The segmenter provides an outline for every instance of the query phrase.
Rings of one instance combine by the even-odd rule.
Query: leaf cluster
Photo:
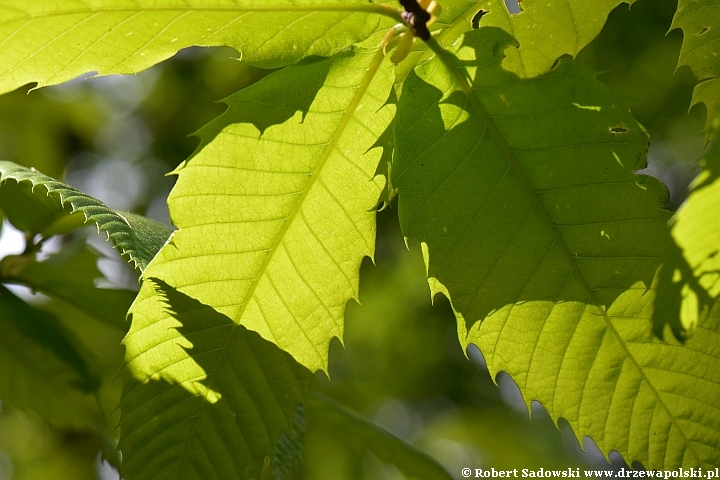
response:
[[[0,161],[0,208],[9,222],[27,235],[26,249],[0,262],[2,284],[22,284],[123,334],[124,360],[114,350],[97,362],[84,343],[58,317],[0,287],[0,399],[9,405],[36,412],[54,424],[94,428],[106,438],[124,478],[290,479],[299,469],[307,426],[339,431],[353,449],[368,450],[413,478],[451,478],[435,460],[310,388],[314,372],[327,371],[329,342],[343,337],[346,303],[358,297],[360,264],[375,255],[376,209],[395,203],[403,237],[420,241],[431,293],[446,296],[456,317],[460,346],[479,346],[493,378],[505,371],[518,385],[526,403],[541,402],[555,422],[566,420],[579,440],[589,435],[605,455],[616,450],[631,464],[651,469],[714,468],[720,461],[720,304],[718,149],[720,122],[717,41],[720,4],[716,0],[680,1],[672,25],[684,35],[678,65],[690,66],[697,82],[692,102],[705,104],[707,149],[685,202],[675,214],[667,209],[668,191],[658,179],[636,172],[647,166],[648,132],[631,113],[633,101],[574,58],[597,36],[619,0],[543,2],[524,0],[520,14],[510,15],[503,1],[447,0],[433,23],[424,2],[348,0],[40,1],[0,0],[0,90],[5,93],[32,81],[42,88],[91,72],[100,75],[139,73],[189,46],[227,46],[236,49],[245,63],[276,70],[224,99],[226,111],[199,130],[200,146],[172,172],[178,179],[167,201],[175,231],[141,215],[117,211],[60,181],[11,162]],[[37,256],[49,239],[94,224],[141,273],[139,293],[97,287],[96,251],[74,243],[42,261]],[[116,367],[123,389],[88,407],[107,387]],[[120,404],[118,455],[114,455],[113,402]],[[388,56],[396,44],[408,51]]]

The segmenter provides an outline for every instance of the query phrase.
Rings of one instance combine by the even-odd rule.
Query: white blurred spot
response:
[[[98,162],[88,168],[69,169],[66,180],[72,186],[102,201],[112,209],[125,211],[130,210],[141,200],[140,195],[146,191],[147,185],[147,179],[140,165],[134,162],[118,158],[114,158]]]
[[[517,412],[527,416],[528,413],[528,409],[518,387],[512,378],[504,372],[501,372],[497,378],[501,396],[507,405]]]
[[[427,451],[450,472],[460,472],[462,468],[472,465],[475,468],[482,468],[485,462],[481,454],[473,446],[455,441],[447,438],[437,437],[430,440],[427,444]]]
[[[8,255],[17,254],[22,253],[25,247],[25,237],[23,233],[16,229],[6,220],[3,220],[2,233],[0,236],[0,258],[3,258]]]
[[[470,344],[467,349],[467,353],[468,357],[472,363],[484,370],[487,370],[487,364],[482,353],[479,349],[475,344]]]
[[[394,399],[390,399],[381,404],[374,415],[372,419],[381,426],[393,434],[402,439],[408,439],[417,428],[416,422],[420,422],[415,417],[414,412],[404,403]]]
[[[510,14],[516,14],[521,12],[521,9],[519,5],[519,0],[505,0],[505,3],[508,10]]]
[[[117,470],[106,461],[101,459],[99,454],[96,460],[96,470],[98,473],[98,477],[102,480],[119,480],[120,476]]]

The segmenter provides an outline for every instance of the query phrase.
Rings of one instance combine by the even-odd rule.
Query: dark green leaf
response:
[[[333,400],[313,390],[308,398],[306,408],[310,427],[318,427],[331,432],[337,438],[360,452],[369,451],[382,461],[388,464],[395,464],[407,477],[427,480],[450,480],[454,478],[441,465],[430,456],[393,435],[362,416],[344,407]]]
[[[275,480],[294,480],[300,473],[304,463],[303,457],[305,436],[307,431],[305,407],[301,404],[297,404],[291,428],[287,431],[282,432],[279,438],[277,446],[272,462],[272,471]]]
[[[8,184],[11,190],[3,207],[12,211],[18,225],[31,226],[30,232],[48,235],[66,232],[82,225],[82,222],[75,220],[75,215],[84,215],[85,223],[94,221],[99,231],[104,231],[123,255],[127,255],[137,268],[144,270],[157,252],[167,240],[172,232],[170,228],[157,222],[135,214],[115,212],[98,200],[73,188],[66,184],[31,169],[6,161],[0,161],[0,193]],[[12,193],[24,192],[21,198],[29,205],[18,207]],[[19,183],[30,187],[18,187]]]
[[[72,210],[70,206],[65,207],[55,198],[48,196],[47,191],[44,187],[35,188],[30,182],[18,182],[12,178],[3,182],[0,186],[0,207],[5,213],[8,220],[14,227],[23,232],[29,232],[33,234],[45,234],[47,230],[54,234],[63,234],[83,226],[85,222],[84,216],[79,213],[71,215]],[[57,223],[66,218],[61,225]]]
[[[124,331],[128,328],[125,316],[136,295],[133,291],[127,290],[96,287],[94,281],[103,276],[97,267],[98,253],[82,242],[78,242],[65,248],[60,252],[41,262],[32,261],[13,277],[6,277],[6,280],[20,283],[51,297],[61,299],[82,310],[90,316]]]
[[[44,418],[54,423],[75,426],[87,425],[88,415],[93,416],[93,409],[83,410],[80,406],[93,406],[92,397],[86,394],[99,388],[98,374],[80,352],[80,342],[52,316],[29,305],[4,287],[0,287],[0,397],[2,401],[17,408],[35,411]]]

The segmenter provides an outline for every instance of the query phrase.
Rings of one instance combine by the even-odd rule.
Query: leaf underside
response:
[[[23,210],[19,216],[24,222],[17,225],[21,229],[28,228],[31,233],[40,233],[46,235],[57,233],[65,233],[84,224],[70,218],[74,216],[83,215],[86,223],[92,222],[96,224],[99,231],[104,231],[123,255],[127,255],[137,268],[144,270],[154,255],[167,240],[173,230],[149,218],[129,213],[119,213],[107,207],[104,203],[61,182],[36,171],[8,161],[0,161],[0,190],[9,186],[17,192],[17,184],[29,184],[32,188],[22,190],[27,193],[23,206],[11,201],[2,207],[6,209],[11,208],[26,207],[28,203],[37,203],[36,210],[42,212],[42,216],[32,215],[33,210]],[[59,228],[67,219],[69,229]]]
[[[137,73],[174,55],[177,51],[190,46],[230,46],[240,51],[244,60],[262,67],[275,68],[293,63],[307,56],[330,56],[380,30],[389,28],[397,20],[379,15],[378,11],[398,15],[396,10],[359,0],[240,0],[233,2],[214,0],[165,0],[160,2],[151,0],[63,0],[51,2],[28,2],[24,0],[0,0],[0,47],[4,53],[0,61],[0,93],[8,92],[30,82],[38,82],[38,87],[61,83],[90,72],[100,75]]]
[[[712,122],[720,113],[720,81],[717,76],[720,69],[720,57],[718,53],[720,49],[720,0],[680,0],[671,28],[682,28],[684,38],[680,54],[678,66],[688,65],[692,70],[698,82],[693,94],[692,105],[703,102],[707,109],[706,138],[718,140],[718,131],[711,128]]]
[[[480,20],[480,26],[491,26],[501,28],[515,37],[519,44],[519,49],[511,48],[506,51],[506,58],[503,62],[503,67],[521,77],[533,77],[547,72],[561,56],[568,54],[574,57],[600,33],[610,12],[621,3],[633,4],[635,0],[567,0],[552,2],[537,0],[523,0],[519,4],[522,11],[517,14],[509,14],[504,0],[487,0],[482,3],[482,9],[487,12]]]
[[[645,165],[647,134],[629,113],[629,101],[594,79],[591,73],[566,59],[547,75],[525,81],[501,69],[502,51],[513,40],[499,30],[485,28],[467,34],[453,64],[470,78],[472,92],[461,92],[438,58],[418,68],[404,86],[395,122],[396,150],[392,183],[398,192],[400,221],[405,235],[422,241],[432,291],[447,294],[456,313],[461,344],[478,344],[493,375],[505,370],[514,378],[529,405],[533,399],[543,403],[553,419],[566,418],[579,438],[591,436],[604,453],[617,449],[629,463],[640,460],[648,469],[712,465],[720,453],[720,411],[714,406],[720,394],[719,314],[710,315],[687,345],[660,342],[650,331],[656,277],[669,241],[666,225],[669,213],[660,208],[667,200],[666,188],[655,179],[632,173]],[[461,202],[465,208],[448,208]]]
[[[202,146],[194,156],[177,169],[179,179],[169,198],[173,221],[179,228],[143,275],[164,279],[177,293],[204,307],[199,311],[190,303],[170,311],[151,281],[145,280],[131,312],[133,323],[126,340],[120,448],[128,451],[125,466],[128,478],[206,478],[216,474],[221,478],[250,478],[262,466],[261,457],[271,456],[281,429],[289,428],[295,404],[304,400],[301,393],[286,399],[273,391],[284,384],[266,364],[259,365],[267,380],[259,383],[241,375],[248,367],[244,338],[249,330],[260,334],[257,342],[278,345],[309,372],[327,367],[327,348],[332,337],[342,335],[342,319],[347,301],[357,296],[359,266],[363,258],[374,253],[375,215],[373,208],[382,187],[382,180],[373,177],[381,151],[371,146],[389,123],[393,107],[384,105],[393,84],[390,66],[377,52],[347,51],[329,59],[311,61],[283,69],[227,99],[228,111],[200,131]],[[264,405],[266,398],[280,397],[286,415],[278,417],[252,409],[241,419],[245,406],[237,401],[237,391],[254,387],[257,405]],[[226,438],[215,426],[228,425],[239,438],[250,438],[258,428],[264,429],[251,462],[244,450],[248,446],[237,443],[221,447]],[[228,472],[218,467],[219,456],[228,454],[236,460],[237,471]],[[212,319],[220,315],[228,325],[221,328],[210,322],[199,326],[203,311]],[[167,402],[155,401],[158,387],[172,392]],[[176,326],[195,321],[197,331]],[[228,406],[217,409],[215,398]],[[158,415],[164,421],[145,423]],[[183,402],[189,394],[195,400]]]

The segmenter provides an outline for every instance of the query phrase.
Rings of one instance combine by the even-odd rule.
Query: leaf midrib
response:
[[[511,166],[516,174],[523,188],[530,197],[563,254],[570,265],[574,273],[578,276],[592,303],[602,316],[608,328],[616,339],[621,347],[653,394],[683,438],[687,447],[699,462],[700,458],[689,439],[666,404],[638,361],[630,351],[625,341],[617,330],[604,307],[599,301],[590,285],[577,264],[574,257],[549,214],[511,148],[472,88],[453,63],[446,50],[441,47],[432,37],[426,42],[429,47],[438,57],[469,100],[496,141],[507,161]]]
[[[207,403],[207,397],[212,388],[215,377],[215,371],[227,349],[229,341],[233,333],[239,326],[242,318],[253,297],[261,279],[265,276],[267,270],[273,258],[283,241],[287,232],[295,219],[300,212],[304,202],[321,173],[327,161],[333,153],[348,124],[356,112],[358,107],[378,70],[384,58],[383,47],[379,47],[369,67],[351,100],[346,111],[316,166],[306,184],[301,194],[267,253],[245,297],[244,302],[235,317],[233,326],[229,331],[214,365],[209,375],[208,385],[193,421],[193,425],[188,437],[185,453],[182,460],[183,464],[180,474],[180,479],[184,478],[184,469],[187,464],[189,446],[192,441],[199,416],[202,409]],[[325,371],[328,366],[324,365]]]

